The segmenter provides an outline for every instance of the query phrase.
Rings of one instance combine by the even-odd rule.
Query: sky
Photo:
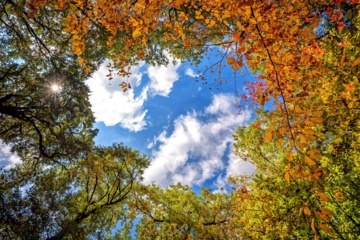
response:
[[[193,66],[188,62],[175,64],[171,63],[166,66],[148,66],[142,63],[132,69],[132,74],[127,78],[117,77],[110,81],[106,77],[108,70],[104,64],[87,82],[91,90],[90,101],[97,121],[96,126],[100,131],[95,140],[97,144],[109,145],[118,141],[151,157],[151,164],[144,174],[144,183],[149,184],[153,182],[163,187],[178,182],[189,185],[195,188],[206,187],[216,190],[226,187],[228,176],[239,174],[251,174],[254,170],[253,166],[236,157],[232,152],[232,135],[237,127],[246,125],[254,117],[251,109],[237,100],[242,93],[246,93],[241,85],[243,81],[250,81],[255,80],[246,72],[234,77],[231,67],[223,69],[222,75],[228,80],[226,84],[216,84],[215,77],[208,72],[204,73],[204,69],[212,63],[208,60],[197,66]],[[124,93],[119,85],[123,81],[130,83],[132,88]],[[207,81],[200,80],[200,74],[205,74]]]
[[[232,152],[232,134],[237,127],[246,125],[254,117],[251,108],[237,99],[245,92],[242,82],[255,80],[244,68],[235,75],[230,67],[222,68],[222,77],[226,80],[226,84],[218,84],[217,75],[204,70],[218,60],[215,56],[206,59],[198,66],[194,66],[189,62],[175,64],[171,63],[166,66],[151,66],[141,63],[131,69],[132,74],[128,78],[115,77],[110,82],[106,76],[108,72],[106,61],[86,82],[90,89],[90,100],[96,120],[95,127],[99,129],[99,133],[95,140],[98,145],[109,145],[120,142],[149,156],[152,164],[144,171],[144,184],[155,183],[165,187],[173,183],[180,183],[190,185],[194,190],[204,187],[217,191],[227,186],[227,180],[229,176],[239,174],[250,174],[254,171],[254,167],[238,158]],[[18,157],[10,152],[10,147],[0,142],[0,165],[10,168],[19,161]],[[130,83],[132,88],[124,93],[119,85],[123,81]],[[206,77],[205,81],[200,79],[201,73]]]

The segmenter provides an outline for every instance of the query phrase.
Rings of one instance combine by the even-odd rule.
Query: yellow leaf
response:
[[[82,65],[80,64],[84,63],[85,59],[83,58],[79,58],[78,60],[78,64]]]
[[[305,156],[304,159],[307,164],[311,167],[316,165],[316,164],[312,159],[307,156]]]
[[[134,30],[132,34],[133,38],[137,38],[137,37],[141,36],[141,30],[142,29],[138,28]]]
[[[288,141],[290,142],[289,143],[291,147],[294,147],[295,145],[294,141],[292,139]]]
[[[314,219],[315,220],[316,219],[312,218],[311,219],[311,228],[313,232],[316,232],[315,227]]]
[[[216,25],[216,21],[212,20],[211,19],[208,25],[208,27],[211,27]]]
[[[231,57],[227,59],[227,64],[231,65],[236,62],[235,58]]]
[[[289,183],[290,183],[290,174],[288,170],[285,174],[285,176],[284,176],[286,181]]]
[[[286,158],[288,161],[292,161],[293,159],[292,152],[287,152],[286,154]]]
[[[304,207],[304,213],[306,216],[310,216],[311,214],[311,212],[309,208],[308,207]]]

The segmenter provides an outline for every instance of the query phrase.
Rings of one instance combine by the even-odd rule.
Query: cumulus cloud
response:
[[[168,96],[172,89],[174,82],[178,80],[179,78],[177,71],[181,63],[173,64],[173,60],[174,59],[169,56],[168,55],[169,60],[169,64],[166,66],[150,66],[147,71],[147,73],[150,79],[149,89],[153,95],[160,95],[166,97]]]
[[[179,182],[190,185],[200,185],[205,181],[215,177],[223,171],[228,169],[232,171],[232,167],[229,167],[227,163],[223,161],[227,150],[232,141],[231,135],[235,128],[246,123],[250,117],[250,112],[244,110],[242,115],[238,115],[236,107],[235,98],[230,95],[220,94],[214,96],[211,104],[201,113],[192,112],[179,116],[174,122],[174,129],[172,133],[168,135],[164,130],[156,140],[159,144],[153,151],[153,159],[150,166],[144,173],[144,182],[149,183],[153,181],[164,187],[170,184]]]
[[[115,76],[110,82],[106,76],[108,73],[106,66],[109,62],[105,62],[93,76],[92,78],[87,81],[89,87],[91,92],[90,97],[90,101],[92,105],[92,109],[96,118],[96,121],[101,121],[107,126],[112,126],[118,124],[132,131],[141,131],[146,125],[145,115],[147,111],[142,107],[147,97],[147,88],[144,88],[139,96],[135,96],[133,88],[130,89],[124,94],[119,84],[124,81],[129,83],[134,87],[138,86],[141,82],[142,76],[143,75],[139,70],[142,65],[132,68],[132,73],[129,78],[118,77]]]
[[[5,167],[3,168],[7,170],[14,167],[16,166],[14,165],[21,163],[21,161],[17,154],[11,152],[11,147],[7,144],[3,143],[0,139],[0,167]]]
[[[196,78],[200,76],[200,74],[195,73],[191,68],[187,68],[185,72],[185,74],[191,77]]]
[[[92,78],[87,81],[87,83],[91,91],[90,100],[96,120],[102,122],[107,126],[111,126],[119,124],[123,127],[135,132],[143,130],[147,126],[146,116],[147,110],[143,108],[144,103],[148,98],[150,92],[152,96],[159,95],[166,97],[171,92],[174,82],[178,80],[179,76],[177,70],[180,64],[173,64],[172,62],[173,58],[169,57],[171,63],[166,66],[152,66],[148,67],[147,71],[141,72],[140,69],[145,64],[143,63],[131,69],[131,75],[127,78],[116,76],[114,76],[110,82],[106,76],[109,72],[106,66],[110,61],[107,61],[95,72]],[[147,74],[150,80],[141,90],[140,95],[135,95],[134,88],[140,85],[144,74]],[[133,86],[124,93],[119,85],[123,80]]]

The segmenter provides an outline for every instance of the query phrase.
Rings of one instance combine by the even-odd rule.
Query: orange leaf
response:
[[[80,64],[84,63],[85,59],[83,58],[79,58],[78,60],[78,64],[82,65]]]
[[[310,135],[314,135],[315,133],[316,132],[312,129],[308,128],[304,130],[303,129],[303,134]]]
[[[232,64],[232,69],[233,67],[234,71],[236,71],[243,65],[242,62],[238,61],[239,62],[236,62]]]
[[[307,156],[305,156],[304,159],[307,164],[311,167],[316,165],[316,164],[312,159]]]
[[[326,201],[326,203],[329,199],[324,193],[320,192],[321,193],[317,193],[315,194],[320,201]]]
[[[235,42],[239,42],[241,39],[240,40],[241,36],[241,35],[238,31],[234,31],[233,36],[234,36],[234,40]]]
[[[315,227],[314,219],[315,220],[316,219],[312,218],[311,219],[311,228],[313,232],[316,232]]]
[[[324,119],[323,118],[315,117],[311,117],[308,119],[312,122],[317,123],[322,123]]]
[[[316,149],[311,149],[307,151],[308,156],[309,155],[312,155],[320,152],[320,150]]]
[[[227,59],[227,64],[231,65],[236,62],[235,58],[231,57]]]
[[[355,60],[352,65],[353,67],[359,64],[360,64],[360,58],[359,58]]]
[[[310,216],[311,214],[311,212],[309,208],[308,207],[304,207],[304,213],[306,216]]]
[[[305,138],[310,141],[316,141],[317,137],[316,139],[316,136],[312,135],[304,135]]]
[[[270,131],[268,131],[265,133],[264,140],[265,142],[269,142],[273,139],[274,133]]]
[[[321,229],[327,233],[331,234],[332,236],[333,233],[329,226],[323,224],[319,224],[319,228]]]
[[[321,212],[326,215],[331,216],[333,216],[333,212],[330,210],[326,208],[320,208]]]

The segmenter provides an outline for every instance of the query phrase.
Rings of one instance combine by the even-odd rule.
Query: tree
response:
[[[145,156],[141,156],[138,152],[121,145],[114,145],[110,147],[95,147],[82,159],[68,165],[66,170],[61,166],[44,169],[37,175],[27,182],[22,181],[23,176],[20,169],[16,169],[2,172],[1,176],[0,207],[0,233],[3,239],[58,239],[79,238],[84,239],[92,236],[98,239],[111,235],[111,229],[115,227],[117,222],[122,220],[126,206],[129,202],[129,197],[136,185],[140,183],[143,170],[148,166],[149,161]]]
[[[41,155],[50,159],[60,146],[55,144],[63,135],[71,139],[60,143],[67,147],[73,137],[85,138],[72,130],[88,122],[92,122],[91,117],[70,123],[70,131],[55,123],[69,116],[62,113],[49,120],[40,118],[36,113],[49,113],[52,104],[41,105],[44,96],[37,96],[31,86],[44,86],[40,80],[53,74],[69,76],[73,79],[79,80],[93,70],[103,57],[108,57],[115,62],[109,66],[109,80],[114,73],[125,76],[133,64],[143,60],[152,63],[166,64],[167,60],[163,52],[166,48],[175,57],[198,59],[208,48],[209,42],[226,50],[220,62],[224,60],[236,71],[245,64],[258,76],[259,81],[250,86],[250,97],[243,96],[259,105],[273,103],[269,112],[259,112],[259,119],[246,128],[239,129],[236,134],[235,151],[243,158],[250,159],[257,168],[257,173],[249,178],[240,176],[233,181],[240,184],[237,193],[237,207],[226,226],[239,226],[238,231],[220,232],[217,224],[209,228],[204,228],[217,205],[196,196],[185,188],[173,186],[164,191],[155,187],[137,189],[147,197],[134,196],[137,201],[126,207],[126,211],[135,206],[141,213],[139,234],[160,235],[167,229],[181,237],[214,236],[221,238],[227,235],[258,238],[331,238],[350,239],[359,236],[358,194],[359,150],[359,67],[360,61],[359,36],[359,2],[355,0],[305,1],[254,1],[250,0],[238,1],[166,1],[148,0],[126,1],[74,1],[64,0],[54,1],[32,0],[28,2],[7,1],[1,5],[1,28],[7,31],[0,37],[2,46],[1,81],[6,94],[0,100],[2,124],[9,131],[1,133],[4,140],[15,145],[14,149],[21,153],[23,149],[38,149]],[[177,201],[190,206],[201,202],[208,206],[210,213],[203,218],[196,214],[180,214]],[[72,169],[64,160],[79,157],[62,151],[65,155],[55,155],[63,166]],[[61,34],[59,41],[40,35],[42,30],[50,34]],[[68,227],[64,227],[50,236],[61,238]],[[87,216],[86,211],[93,207],[85,203],[79,216]],[[90,175],[75,171],[74,177],[87,179]],[[173,200],[179,191],[190,199]],[[229,215],[221,210],[219,221],[212,221],[218,224]],[[102,229],[103,225],[91,225],[90,236],[96,229]],[[79,215],[73,214],[68,223],[75,224]],[[24,96],[18,93],[28,88],[32,91]],[[144,224],[149,224],[151,232],[145,233]],[[100,53],[98,58],[92,58],[92,50]],[[125,92],[129,86],[124,82],[121,86]],[[82,190],[85,195],[92,197],[90,191]],[[85,140],[85,148],[91,146],[90,141]],[[18,189],[13,198],[18,199],[20,195]],[[193,217],[201,221],[192,222]],[[38,133],[34,139],[32,132]]]
[[[352,140],[341,141],[340,145],[338,140],[327,143],[318,142],[318,148],[308,149],[304,158],[306,162],[302,164],[294,153],[288,151],[282,138],[273,133],[272,137],[268,136],[278,120],[270,118],[272,112],[258,112],[259,119],[255,120],[250,126],[239,128],[234,136],[235,141],[234,145],[236,154],[243,159],[247,159],[256,166],[257,170],[254,175],[247,178],[239,176],[232,180],[238,184],[236,210],[232,213],[236,216],[232,219],[244,227],[240,235],[247,238],[251,237],[257,239],[265,236],[270,239],[289,238],[323,239],[327,238],[346,239],[356,238],[360,233],[358,222],[359,216],[354,208],[359,205],[359,195],[357,189],[359,183],[357,163],[358,152],[348,145]],[[339,147],[343,144],[347,145],[346,149]]]
[[[28,159],[48,164],[54,162],[61,163],[61,159],[71,160],[84,151],[91,149],[93,137],[98,133],[92,126],[94,120],[88,99],[89,90],[83,81],[92,74],[88,67],[79,66],[81,59],[71,52],[70,35],[62,31],[61,20],[65,13],[49,8],[43,8],[36,17],[31,17],[26,1],[3,1],[0,5],[0,14],[1,18],[0,27],[2,33],[0,37],[1,52],[0,75],[0,115],[1,139],[12,146],[14,151]],[[105,48],[101,46],[101,38],[93,38],[100,32],[88,31],[89,37],[85,40],[88,44],[96,39],[100,45],[88,48],[88,55],[86,63],[94,68],[102,61],[105,53]],[[56,84],[59,90],[50,89]]]
[[[139,191],[135,191],[132,205],[129,211],[129,218],[132,219],[136,216],[137,221],[136,228],[136,239],[169,239],[173,238],[178,239],[224,239],[236,237],[236,226],[230,225],[230,220],[233,216],[232,210],[233,206],[233,196],[222,193],[211,193],[209,189],[202,189],[199,195],[193,192],[190,187],[177,184],[163,189],[156,185],[148,186],[144,186]],[[124,239],[124,235],[122,237],[118,239]]]

